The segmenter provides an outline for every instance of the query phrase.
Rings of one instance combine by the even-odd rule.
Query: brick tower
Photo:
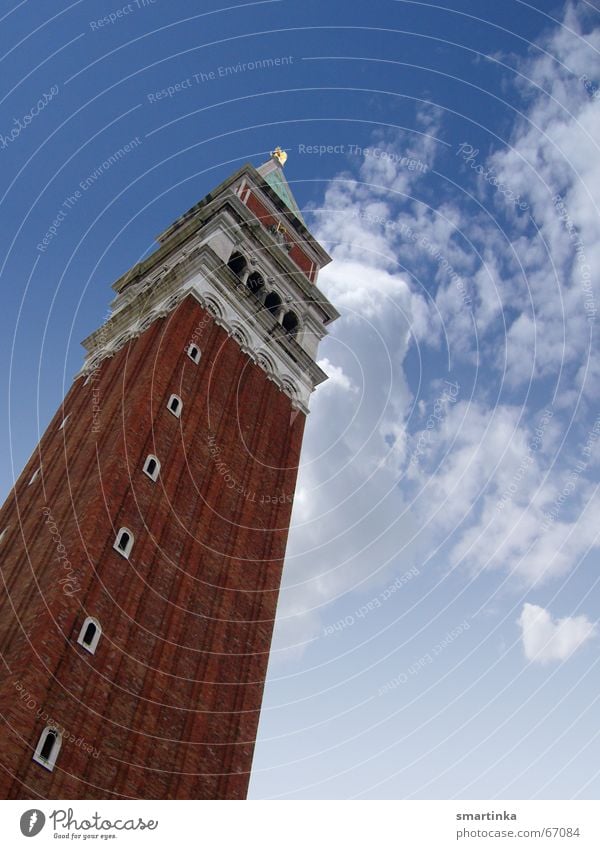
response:
[[[0,618],[1,684],[0,798],[84,798],[245,798],[248,785],[309,395],[326,376],[316,363],[317,346],[337,312],[316,286],[318,272],[330,259],[308,231],[282,172],[286,155],[279,149],[258,169],[247,163],[160,235],[158,249],[113,284],[116,294],[108,320],[84,342],[87,354],[82,370],[0,512],[1,594]]]

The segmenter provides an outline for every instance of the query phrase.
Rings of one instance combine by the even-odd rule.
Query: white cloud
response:
[[[598,269],[600,264],[600,104],[586,89],[581,77],[596,79],[600,72],[600,27],[584,33],[583,10],[568,4],[563,25],[555,28],[541,41],[546,54],[538,53],[521,63],[519,70],[530,82],[527,87],[529,107],[516,123],[509,145],[496,151],[488,160],[501,180],[528,202],[535,227],[511,246],[522,267],[521,273],[514,276],[515,287],[531,299],[529,306],[519,299],[520,314],[507,335],[509,376],[513,384],[528,382],[531,376],[553,375],[561,368],[574,375],[580,363],[588,354],[589,328],[583,265],[590,266],[596,304],[600,295]],[[553,200],[556,195],[561,197],[573,228],[570,233]],[[584,46],[583,37],[594,49]]]
[[[335,365],[326,358],[318,361],[318,364],[328,376],[328,380],[318,388],[320,393],[329,389],[340,389],[345,392],[349,392],[355,394],[359,392],[358,388],[340,366]]]
[[[584,615],[553,620],[549,611],[539,606],[527,603],[523,607],[518,623],[521,629],[523,648],[527,660],[544,664],[554,661],[563,661],[569,657],[586,642],[597,634],[597,625],[593,623]]]
[[[591,98],[578,77],[600,78],[599,57],[558,26],[542,44],[556,59],[534,50],[518,69],[532,82],[523,83],[525,111],[519,115],[509,144],[492,152],[485,165],[528,203],[535,225],[474,171],[465,169],[465,195],[439,178],[402,168],[402,155],[420,159],[444,174],[443,146],[431,139],[441,131],[431,116],[420,116],[421,135],[376,133],[371,144],[390,155],[349,159],[348,170],[332,178],[319,209],[313,210],[311,229],[335,259],[320,275],[319,286],[343,313],[322,349],[322,363],[332,379],[312,398],[278,624],[288,643],[316,628],[328,602],[355,588],[382,581],[399,560],[440,551],[437,561],[473,574],[490,568],[507,572],[518,588],[567,575],[600,543],[597,526],[600,498],[592,476],[596,460],[590,459],[549,524],[547,520],[582,455],[579,443],[595,417],[600,381],[600,366],[589,361],[589,324],[573,241],[551,200],[560,191],[598,284],[600,263],[600,102]],[[462,368],[467,375],[457,397],[431,427],[426,426],[444,378],[452,381]],[[533,454],[529,451],[543,404],[552,403],[553,416]],[[563,653],[574,628],[585,624],[579,616],[560,626],[552,651]],[[583,31],[571,6],[564,22],[576,32]],[[467,190],[487,204],[487,211],[467,201]],[[410,353],[418,363],[419,374],[406,375]],[[600,49],[600,26],[585,38]],[[516,481],[518,485],[499,509],[498,502]],[[513,401],[522,386],[528,398]]]

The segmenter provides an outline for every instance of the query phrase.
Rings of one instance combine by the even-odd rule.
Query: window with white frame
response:
[[[113,547],[117,551],[124,557],[128,558],[132,549],[134,541],[134,534],[128,529],[123,527],[119,530]]]
[[[80,631],[77,642],[80,645],[91,654],[95,654],[96,649],[100,639],[102,631],[99,622],[95,619],[91,617],[87,617],[84,622]]]
[[[177,417],[180,417],[183,405],[181,398],[174,394],[170,396],[167,406],[170,412]]]
[[[156,456],[151,454],[146,457],[143,468],[144,473],[154,481],[158,479],[160,471],[161,466],[160,462]]]
[[[200,360],[201,356],[201,352],[198,346],[194,344],[190,344],[187,350],[187,354],[194,363],[198,364]]]
[[[53,771],[56,760],[61,747],[62,740],[59,730],[51,726],[47,726],[41,734],[35,751],[32,759],[49,771]]]

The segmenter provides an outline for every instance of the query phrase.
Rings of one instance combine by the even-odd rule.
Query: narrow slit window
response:
[[[49,771],[53,771],[62,742],[60,733],[56,728],[50,727],[46,727],[40,737],[33,758],[33,760]]]
[[[31,477],[28,485],[32,485],[37,479],[40,473],[42,467],[38,467],[34,472]]]
[[[143,472],[154,481],[158,479],[160,471],[161,466],[160,462],[156,456],[152,455],[148,455],[144,463]]]
[[[187,353],[190,358],[194,363],[198,364],[201,357],[201,353],[199,348],[196,344],[191,344],[188,348]]]
[[[180,417],[183,404],[181,398],[176,395],[171,395],[167,406],[170,412],[177,417]]]
[[[63,430],[65,427],[69,418],[70,418],[70,414],[68,414],[63,420],[59,428],[59,430]]]
[[[94,655],[102,633],[101,628],[97,620],[90,617],[87,617],[82,625],[77,642],[87,651]]]
[[[131,531],[126,528],[121,528],[118,533],[113,547],[124,557],[128,558],[132,549],[134,541],[134,537]]]

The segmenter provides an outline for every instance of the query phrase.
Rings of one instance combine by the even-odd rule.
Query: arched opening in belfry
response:
[[[296,314],[292,311],[289,311],[284,314],[282,321],[282,325],[287,334],[292,337],[296,336],[298,330],[299,324],[299,320]]]
[[[266,296],[264,304],[266,309],[276,318],[282,305],[282,301],[280,296],[276,292],[272,291]]]
[[[260,290],[264,287],[264,280],[259,272],[254,272],[247,278],[246,284],[251,292],[255,295],[259,294]]]
[[[227,264],[236,276],[241,277],[243,273],[247,270],[247,262],[244,256],[240,252],[236,251],[231,256]]]

